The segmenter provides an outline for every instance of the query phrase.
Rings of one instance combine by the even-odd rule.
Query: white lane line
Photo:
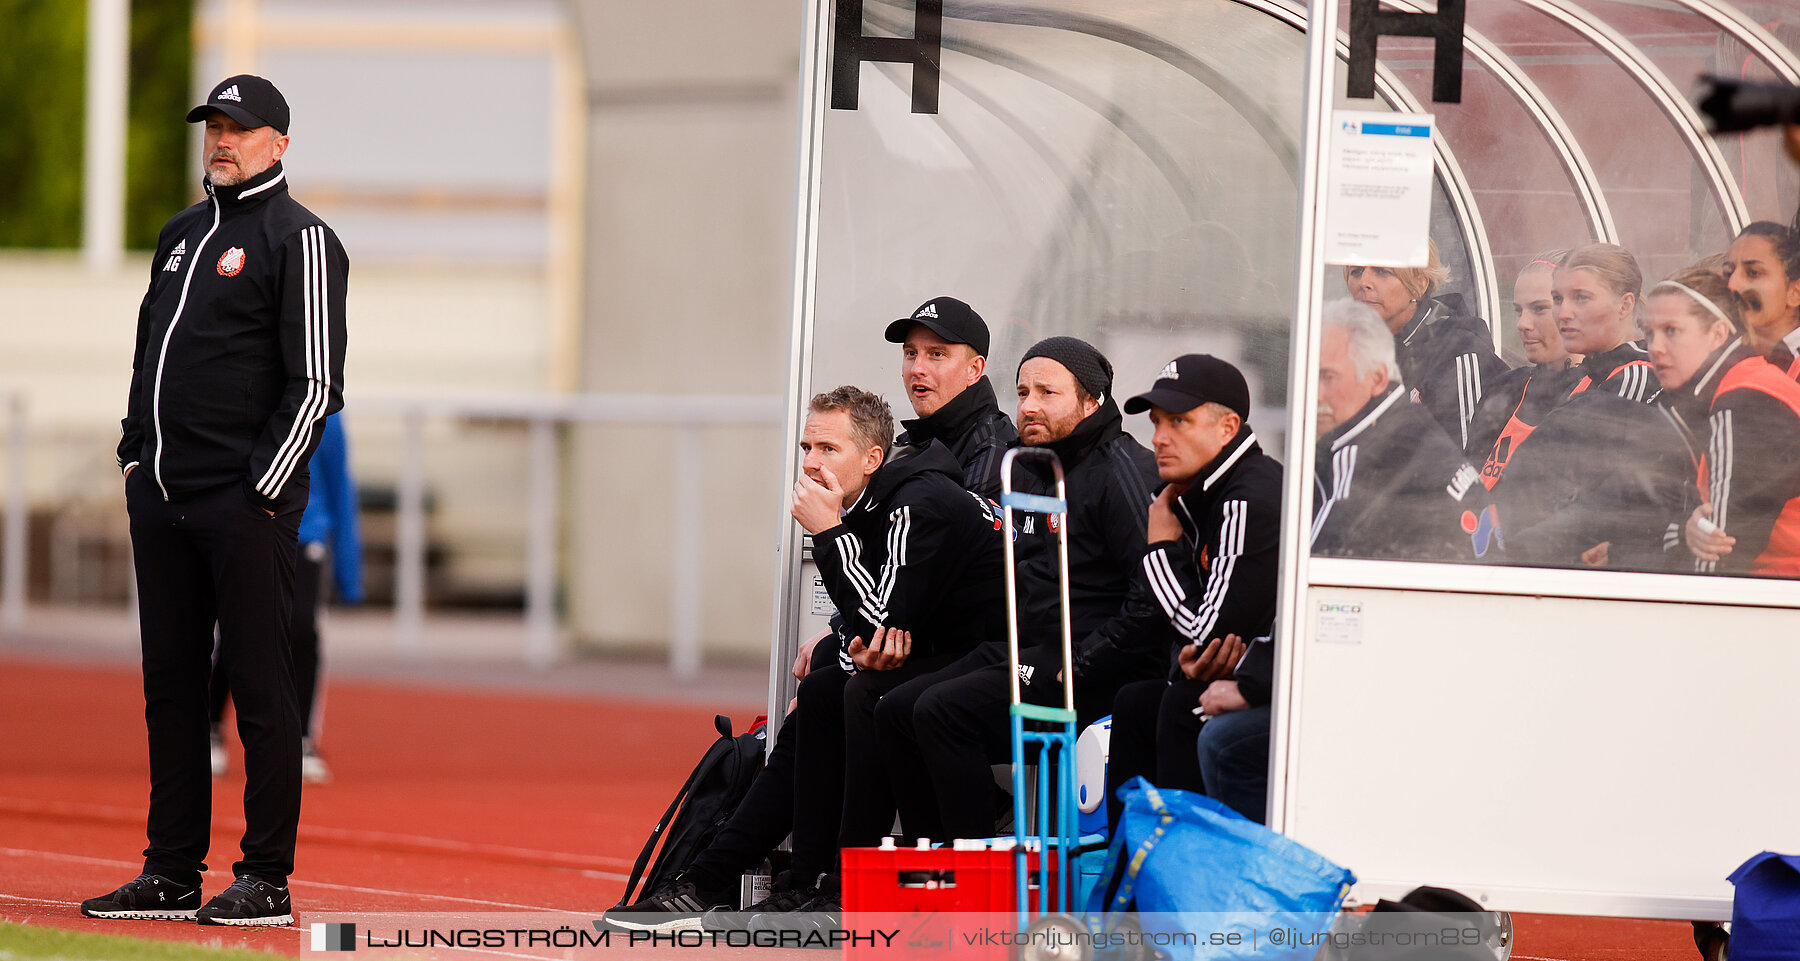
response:
[[[458,896],[394,890],[307,880],[291,880],[291,884],[297,887],[319,887],[331,889],[396,897],[409,897],[530,910],[556,914],[566,914],[590,917],[594,912],[490,900]]]
[[[79,902],[34,898],[0,893],[0,900],[66,907],[79,907]]]
[[[376,888],[310,880],[293,880],[291,884],[303,888],[314,887],[396,897],[405,897],[531,910],[559,914],[568,914],[586,917],[593,913],[569,909],[457,896]],[[33,856],[48,859],[141,870],[141,862],[5,847],[0,847],[0,855],[17,856]]]
[[[578,855],[502,845],[474,843],[424,836],[308,825],[302,824],[299,830],[300,840],[338,842],[357,845],[374,844],[401,845],[444,853],[532,860],[566,867],[587,868],[596,863],[627,868],[635,863],[633,859],[602,855]],[[0,796],[0,811],[26,815],[49,815],[142,824],[144,815],[141,809],[81,802],[49,801]],[[243,820],[225,818],[214,821],[215,830],[239,834],[245,827]],[[617,880],[626,880],[626,875],[619,875]]]

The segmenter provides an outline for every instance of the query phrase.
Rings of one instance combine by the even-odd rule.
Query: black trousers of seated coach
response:
[[[799,683],[798,708],[791,719],[797,728],[794,801],[792,870],[802,879],[839,872],[841,846],[873,846],[893,828],[895,804],[887,783],[886,759],[877,748],[874,733],[874,706],[887,692],[913,678],[940,669],[960,657],[960,653],[915,655],[893,670],[846,673],[837,664],[814,670]]]
[[[888,762],[886,769],[906,835],[940,840],[988,837],[994,835],[996,787],[990,765],[1011,762],[1010,681],[1012,670],[1006,642],[988,642],[941,670],[911,679],[888,693],[873,710],[877,743]],[[1021,696],[1028,704],[1061,707],[1064,702],[1060,645],[1035,645],[1021,650],[1022,679]],[[1107,712],[1118,683],[1113,680],[1078,680],[1076,687],[1077,734]]]
[[[251,500],[245,483],[232,483],[168,501],[145,467],[138,467],[125,480],[138,592],[151,783],[144,871],[186,884],[198,884],[209,848],[212,782],[209,764],[209,681],[215,623],[225,648],[221,659],[235,703],[239,735],[245,751],[244,831],[241,858],[232,872],[283,886],[292,872],[301,794],[301,722],[288,634],[298,553],[297,529],[307,501],[304,476],[294,478],[274,517]]]

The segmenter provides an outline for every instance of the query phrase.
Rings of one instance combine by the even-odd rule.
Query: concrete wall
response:
[[[589,118],[585,302],[579,389],[591,392],[776,395],[785,392],[802,4],[628,3],[618,0],[572,2],[587,77]],[[660,644],[669,627],[670,518],[675,511],[700,510],[706,533],[701,634],[709,649],[751,653],[766,649],[773,609],[774,550],[780,515],[781,431],[774,427],[708,429],[703,504],[676,504],[669,491],[673,440],[666,429],[590,427],[574,439],[568,552],[570,626],[581,641],[609,647]]]

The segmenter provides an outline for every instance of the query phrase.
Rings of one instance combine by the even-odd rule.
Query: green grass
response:
[[[57,929],[0,922],[0,961],[270,961],[271,954],[241,949],[229,949],[185,943],[73,932]]]

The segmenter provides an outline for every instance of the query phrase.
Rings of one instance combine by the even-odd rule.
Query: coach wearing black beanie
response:
[[[1096,348],[1078,338],[1059,336],[1040,341],[1025,353],[1018,374],[1018,427],[1023,445],[1055,451],[1064,469],[1077,715],[1083,724],[1109,712],[1115,692],[1125,682],[1162,676],[1174,635],[1141,574],[1148,510],[1157,482],[1154,455],[1122,430],[1122,414],[1112,397],[1113,366]],[[877,743],[884,754],[906,834],[937,839],[992,836],[995,810],[982,802],[994,794],[990,765],[1009,759],[1009,660],[1005,642],[989,643],[942,671],[911,680],[886,694],[875,707]],[[1063,704],[1057,533],[1052,516],[1014,509],[1022,697],[1029,702],[1050,707]],[[873,844],[892,822],[890,811],[871,811],[845,843]],[[1014,490],[1054,494],[1049,474],[1016,465]],[[846,831],[859,819],[846,812]]]
[[[1029,361],[1040,356],[1058,362],[1073,375],[1077,383],[1093,399],[1105,403],[1109,400],[1113,379],[1113,368],[1108,359],[1089,343],[1071,336],[1054,336],[1040,341],[1027,350],[1020,362],[1020,370]]]

